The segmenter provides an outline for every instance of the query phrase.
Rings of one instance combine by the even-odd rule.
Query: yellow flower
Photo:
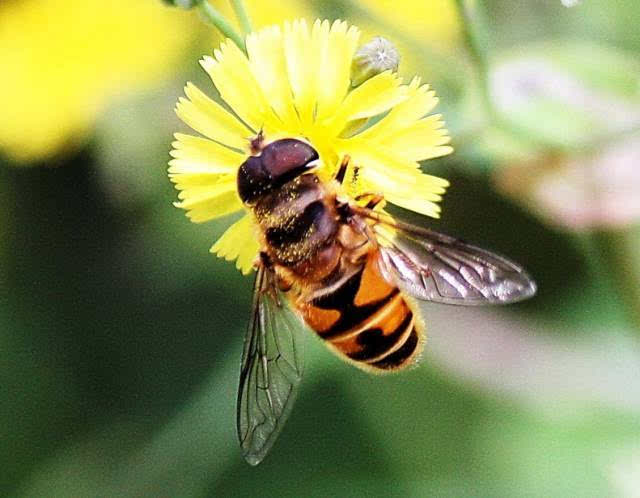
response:
[[[388,26],[399,26],[405,35],[419,41],[438,45],[443,47],[456,44],[460,31],[458,9],[454,0],[436,0],[432,1],[416,0],[360,0],[361,5],[379,19],[383,19]]]
[[[280,0],[277,2],[267,2],[264,0],[245,0],[246,9],[250,18],[254,28],[260,28],[272,25],[282,21],[282,19],[293,19],[310,15],[311,11],[307,2],[296,0]],[[231,4],[228,0],[216,0],[211,2],[226,18],[235,21],[234,13]]]
[[[177,133],[168,174],[180,192],[176,206],[187,210],[187,215],[193,222],[204,222],[244,209],[236,191],[236,172],[250,153],[250,140],[262,129],[267,141],[288,137],[305,139],[320,153],[319,177],[329,179],[335,173],[342,158],[348,154],[353,165],[358,167],[357,178],[352,174],[345,183],[346,194],[353,196],[363,193],[382,193],[387,201],[413,211],[435,217],[440,213],[438,203],[448,184],[447,180],[421,173],[418,161],[451,153],[449,138],[439,115],[426,116],[438,103],[434,93],[416,77],[407,85],[395,74],[389,71],[378,74],[355,88],[351,88],[350,71],[353,57],[359,42],[359,29],[344,22],[316,21],[311,28],[302,20],[263,29],[248,36],[246,41],[248,57],[230,41],[224,42],[212,57],[206,56],[200,62],[233,114],[189,83],[185,89],[186,97],[179,100],[176,111],[180,118],[203,137]],[[249,273],[258,250],[253,219],[247,214],[229,228],[210,250],[229,260],[236,260],[236,265],[244,274]],[[371,117],[375,123],[366,127]]]
[[[18,161],[40,161],[83,142],[86,138],[97,115],[112,98],[153,83],[161,79],[168,79],[197,32],[198,19],[193,15],[164,7],[158,0],[20,0],[0,1],[0,67],[3,71],[0,86],[3,103],[0,115],[0,152]]]

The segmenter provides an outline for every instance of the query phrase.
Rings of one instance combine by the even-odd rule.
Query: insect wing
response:
[[[262,266],[257,273],[254,289],[254,297],[252,315],[246,337],[241,367],[237,407],[237,431],[243,455],[249,464],[256,465],[261,462],[275,441],[291,409],[302,374],[303,366],[302,362],[303,354],[297,336],[302,327],[300,319],[289,307],[283,295],[276,287],[273,273]]]
[[[531,297],[536,293],[536,285],[522,267],[506,258],[440,233],[400,221],[359,207],[358,211],[376,222],[372,227],[377,237],[383,242],[380,248],[380,267],[387,278],[396,282],[408,294],[418,299],[450,304],[468,305],[513,303]]]

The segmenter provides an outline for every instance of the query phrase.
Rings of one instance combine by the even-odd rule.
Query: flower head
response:
[[[233,112],[212,100],[190,82],[185,89],[186,97],[179,100],[176,110],[180,118],[204,137],[176,134],[168,175],[180,191],[177,206],[187,210],[187,215],[193,222],[203,222],[244,209],[236,191],[236,172],[251,152],[251,141],[261,130],[267,142],[282,138],[303,138],[319,152],[320,165],[316,172],[323,179],[331,179],[344,155],[349,155],[353,165],[345,182],[345,194],[354,197],[363,193],[382,193],[387,201],[413,211],[435,217],[440,213],[438,203],[448,184],[446,180],[421,173],[418,161],[450,153],[449,140],[440,115],[426,116],[438,103],[434,93],[416,77],[407,85],[391,70],[377,74],[354,89],[351,84],[350,73],[359,40],[359,30],[343,21],[316,21],[311,28],[303,20],[263,29],[246,38],[247,56],[230,40],[201,61],[223,100]],[[212,248],[212,252],[229,260],[236,259],[236,265],[244,274],[250,271],[258,249],[253,220],[249,213],[230,227]]]

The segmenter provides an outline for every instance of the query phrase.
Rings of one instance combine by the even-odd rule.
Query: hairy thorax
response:
[[[331,244],[338,230],[339,218],[334,207],[335,197],[328,194],[326,189],[315,174],[306,174],[298,177],[260,199],[253,209],[263,235],[268,255],[274,263],[291,268],[315,257]]]
[[[310,296],[322,292],[353,274],[362,266],[365,256],[372,248],[366,236],[342,220],[336,206],[336,195],[331,185],[323,184],[316,175],[309,173],[294,179],[261,199],[253,208],[262,233],[265,251],[283,282],[296,286],[305,295]]]

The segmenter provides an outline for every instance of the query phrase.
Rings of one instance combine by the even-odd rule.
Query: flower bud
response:
[[[203,0],[162,0],[165,4],[187,10],[196,7]]]
[[[372,40],[358,49],[353,59],[351,71],[352,86],[357,86],[374,76],[387,70],[397,71],[400,59],[399,54],[394,45],[388,40],[382,37],[377,37]]]

